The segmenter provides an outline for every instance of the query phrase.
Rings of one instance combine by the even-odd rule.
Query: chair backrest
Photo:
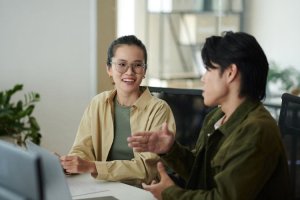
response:
[[[155,96],[166,101],[169,105],[173,112],[176,123],[176,138],[181,144],[186,146],[192,149],[196,142],[200,132],[204,118],[211,108],[205,107],[202,94],[202,90],[198,89],[169,88],[155,87],[149,87],[150,92]]]
[[[288,93],[284,93],[282,96],[282,101],[278,124],[281,132],[286,149],[287,150],[290,170],[292,181],[292,187],[293,193],[295,198],[300,198],[300,141],[299,143],[300,137],[300,97],[292,95]]]
[[[281,132],[284,135],[296,135],[300,136],[300,97],[287,93],[282,94],[282,102],[280,114],[279,119],[279,124]]]

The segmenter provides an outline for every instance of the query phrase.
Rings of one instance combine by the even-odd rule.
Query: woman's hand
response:
[[[77,156],[70,156],[66,155],[68,156],[61,156],[60,159],[61,164],[66,172],[69,173],[73,174],[74,173],[85,173],[90,172],[88,173],[96,174],[97,172],[96,167],[94,162],[84,160]]]

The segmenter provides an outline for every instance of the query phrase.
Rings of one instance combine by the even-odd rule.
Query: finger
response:
[[[132,146],[137,146],[143,143],[143,140],[139,138],[138,138],[131,137],[127,138],[128,145],[129,144]]]
[[[135,147],[132,149],[136,152],[147,152],[147,149],[139,147]]]
[[[157,169],[159,173],[162,180],[166,178],[167,176],[168,178],[168,173],[167,175],[164,165],[163,166],[162,162],[158,162],[157,165]]]
[[[127,138],[127,142],[129,143],[133,141],[134,139],[134,137],[130,136],[128,137]]]
[[[141,132],[136,132],[131,135],[131,136],[135,137],[139,136],[143,137],[149,135],[150,135],[154,132],[152,131],[139,131]]]
[[[162,125],[162,130],[164,133],[168,133],[169,132],[167,123],[165,121]]]
[[[61,156],[60,159],[62,161],[70,161],[75,160],[73,159],[77,157],[75,156],[71,156],[65,155],[67,156]]]
[[[75,173],[79,173],[77,170],[73,169],[65,169],[64,171],[66,175],[75,174]]]
[[[134,133],[130,136],[127,138],[131,138],[133,140],[139,140],[148,135],[150,134],[147,132],[137,132],[135,133]]]
[[[143,143],[142,142],[132,141],[127,144],[129,144],[133,147],[137,147],[142,146]]]
[[[60,160],[63,161],[69,160],[71,158],[68,156],[60,156]]]
[[[130,136],[127,138],[127,142],[132,143],[144,143],[148,142],[148,140],[150,135],[148,134],[146,134],[142,136]]]
[[[151,191],[151,185],[148,185],[144,183],[142,183],[142,186],[145,190],[150,191]]]
[[[139,144],[128,143],[128,147],[132,148],[134,150],[139,152],[143,150]]]
[[[81,167],[83,166],[75,165],[68,165],[64,167],[64,168],[67,173],[75,174],[76,173],[82,173],[86,172],[85,168]]]
[[[167,122],[164,122],[162,125],[162,130],[165,130],[167,127]]]
[[[146,140],[136,142],[134,141],[128,143],[128,146],[135,149],[144,150],[144,151],[148,150],[149,145],[148,140],[144,139]]]

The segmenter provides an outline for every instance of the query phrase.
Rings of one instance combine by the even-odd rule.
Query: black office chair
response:
[[[292,180],[292,190],[294,199],[300,200],[300,144],[299,140],[300,136],[300,97],[296,96],[286,93],[282,94],[282,101],[280,113],[279,118],[279,126],[288,155],[289,164],[290,172]]]
[[[196,142],[200,132],[205,115],[212,109],[205,106],[203,101],[202,90],[198,89],[169,88],[155,87],[149,87],[150,92],[155,96],[164,100],[168,103],[171,108],[174,115],[175,120],[176,124],[176,140],[181,144],[186,146],[191,149],[193,148]]]
[[[198,89],[169,88],[155,87],[149,87],[150,92],[155,96],[166,101],[169,105],[172,110],[175,119],[176,125],[176,140],[181,144],[192,150],[194,147],[198,138],[202,125],[204,119],[206,115],[212,108],[206,107],[204,104],[202,93],[202,90]],[[182,187],[185,185],[185,181],[177,174],[172,171],[172,169],[167,169],[169,175],[176,184]]]

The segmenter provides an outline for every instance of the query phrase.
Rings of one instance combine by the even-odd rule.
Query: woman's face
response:
[[[114,57],[112,57],[112,62],[111,67],[107,69],[107,73],[112,77],[115,84],[116,89],[123,92],[128,93],[139,92],[139,87],[145,75],[146,71],[144,64],[144,55],[143,50],[139,47],[135,45],[122,45],[117,48],[115,52]]]

